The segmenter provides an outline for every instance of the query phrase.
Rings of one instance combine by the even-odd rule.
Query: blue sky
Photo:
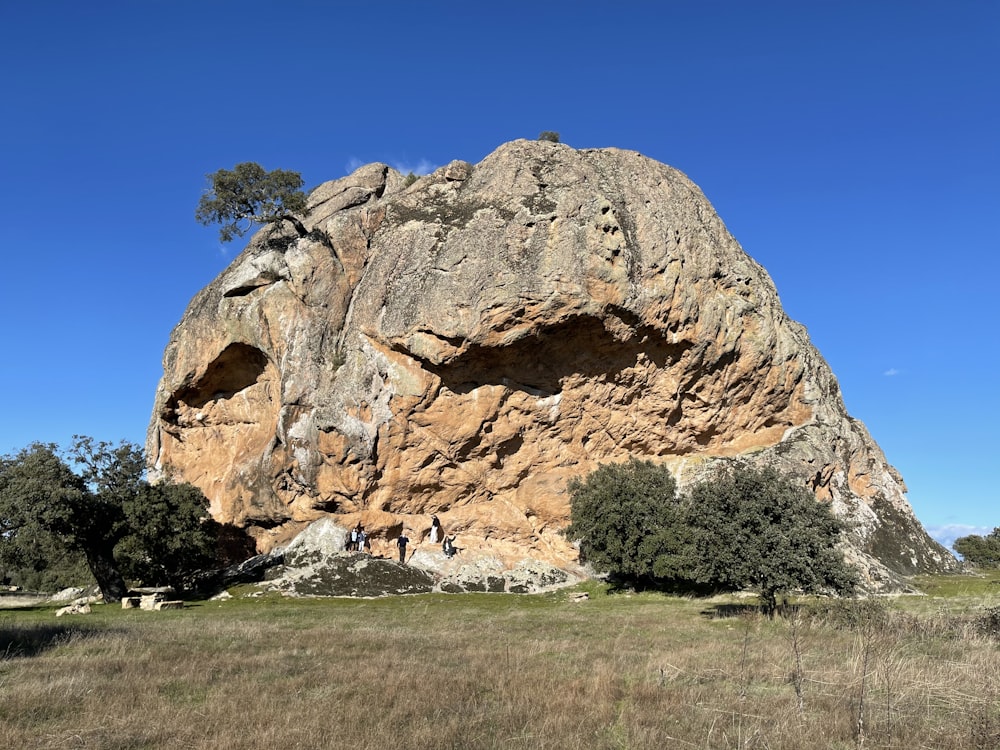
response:
[[[626,2],[380,2],[140,0],[86,2],[0,2],[0,151],[4,340],[0,353],[0,453],[11,453],[35,440],[67,444],[73,434],[143,443],[166,341],[192,296],[215,277],[238,252],[192,218],[207,173],[245,161],[301,172],[309,187],[341,176],[358,164],[379,160],[419,172],[457,158],[477,162],[503,142],[553,129],[571,146],[629,148],[681,169],[700,186],[744,249],[770,272],[789,315],[805,325],[840,382],[848,410],[865,424],[909,485],[909,498],[923,524],[944,540],[952,526],[980,533],[1000,524],[994,464],[999,447],[997,281],[1000,277],[1000,3],[982,0]]]

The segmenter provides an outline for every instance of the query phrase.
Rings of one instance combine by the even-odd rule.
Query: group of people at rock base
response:
[[[439,519],[433,515],[429,539],[432,544],[436,544],[441,541],[443,553],[449,558],[453,557],[459,550],[454,544],[456,538],[455,535],[448,536],[444,535]],[[366,544],[371,545],[363,527],[360,522],[351,531],[348,538],[346,547],[348,551],[364,552]],[[405,563],[407,545],[411,542],[403,531],[396,540],[400,563]]]
[[[351,530],[347,545],[347,551],[354,551],[363,552],[366,544],[368,541],[366,534],[360,522]]]

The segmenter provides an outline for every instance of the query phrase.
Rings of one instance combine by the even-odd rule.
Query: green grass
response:
[[[913,579],[913,584],[923,593],[929,596],[954,598],[975,597],[991,597],[1000,599],[1000,569],[982,570],[976,574],[954,575],[920,576]]]
[[[50,606],[0,613],[0,748],[184,748],[222,750],[269,748],[674,748],[995,748],[1000,745],[1000,652],[998,641],[976,628],[982,613],[1000,602],[991,580],[928,578],[919,583],[932,595],[894,599],[887,606],[812,603],[788,618],[764,619],[736,598],[697,599],[649,593],[611,593],[598,582],[545,595],[427,595],[364,600],[263,597],[192,603],[181,611],[148,612],[98,605],[90,615],[56,619]],[[571,595],[584,590],[590,599],[574,603]]]

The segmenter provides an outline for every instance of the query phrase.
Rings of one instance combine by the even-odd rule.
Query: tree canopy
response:
[[[580,541],[581,555],[597,568],[623,576],[644,579],[672,579],[682,574],[685,566],[683,558],[688,545],[683,518],[683,512],[676,499],[676,482],[666,467],[632,458],[625,464],[605,464],[583,479],[572,479],[568,487],[571,498],[571,525],[566,533],[572,538]]]
[[[696,541],[694,576],[696,581],[731,590],[750,588],[758,589],[765,613],[774,613],[779,593],[800,590],[809,593],[835,592],[852,593],[856,583],[854,574],[836,547],[843,527],[827,505],[818,502],[808,490],[772,468],[756,469],[743,464],[723,467],[713,476],[693,486],[690,492],[691,521]]]
[[[35,444],[16,455],[0,457],[0,568],[3,581],[34,589],[62,588],[73,582],[82,582],[91,576],[81,547],[75,543],[76,535],[62,533],[64,528],[72,532],[71,519],[76,512],[86,491],[85,485],[58,456],[54,445]]]
[[[207,518],[207,499],[192,485],[148,484],[144,478],[145,464],[141,448],[124,441],[117,445],[78,436],[64,456],[55,445],[36,443],[11,456],[0,457],[0,562],[6,570],[24,570],[25,566],[37,573],[52,564],[62,564],[61,555],[81,555],[107,601],[118,601],[127,592],[123,574],[150,584],[181,584],[184,576],[199,566],[210,564],[214,555],[216,525]]]
[[[191,574],[207,567],[212,567],[217,561],[217,548],[218,524],[208,517],[207,500],[198,488],[190,484],[159,483],[154,485],[146,484],[123,505],[127,531],[115,547],[115,556],[124,574],[133,579],[166,584],[182,589]]]
[[[4,463],[3,477],[0,481],[0,515],[4,528],[2,546],[13,549],[3,557],[14,555],[40,536],[48,535],[48,547],[60,547],[82,553],[105,598],[110,601],[119,601],[126,591],[124,582],[113,561],[113,549],[121,529],[121,513],[110,497],[91,490],[84,476],[76,474],[57,452],[56,445],[35,443]]]
[[[836,547],[842,528],[839,521],[803,487],[773,469],[754,469],[742,464],[728,465],[678,497],[674,481],[667,467],[633,459],[627,463],[601,466],[585,478],[570,481],[571,523],[566,535],[579,541],[582,555],[598,568],[628,578],[719,590],[756,589],[766,613],[773,614],[779,593],[793,591],[851,593],[856,579]]]
[[[196,220],[204,225],[221,224],[219,237],[224,243],[243,236],[256,224],[276,224],[286,220],[293,224],[300,237],[306,234],[305,228],[294,214],[303,212],[306,208],[306,195],[302,192],[303,180],[298,172],[280,170],[266,171],[256,162],[242,162],[232,170],[221,169],[207,176],[212,186],[202,195],[195,212]]]
[[[966,562],[985,568],[1000,568],[1000,527],[996,527],[992,532],[985,536],[977,535],[970,535],[958,538],[953,544],[954,551],[960,553]]]

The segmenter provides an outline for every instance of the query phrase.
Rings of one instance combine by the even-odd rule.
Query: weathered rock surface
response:
[[[568,569],[577,552],[560,533],[568,521],[567,479],[633,455],[666,462],[684,484],[722,457],[742,456],[790,471],[851,524],[852,553],[874,585],[913,572],[951,566],[954,559],[924,533],[905,498],[905,485],[860,422],[846,414],[835,378],[801,326],[785,316],[770,278],[736,243],[699,189],[678,171],[632,152],[610,149],[575,150],[560,143],[518,141],[506,144],[475,166],[456,161],[409,185],[391,168],[377,163],[313,190],[303,222],[311,234],[300,239],[290,227],[262,229],[226,271],[194,298],[168,344],[146,445],[152,469],[201,486],[217,519],[248,527],[262,552],[287,542],[310,522],[329,515],[345,528],[361,521],[379,545],[405,529],[415,543],[427,538],[432,513],[457,537],[467,560],[497,560],[505,571],[530,558]]]
[[[467,563],[461,554],[449,559],[437,545],[426,544],[408,552],[406,564],[399,563],[397,557],[389,558],[345,550],[348,531],[327,518],[312,523],[283,550],[284,564],[269,571],[261,588],[293,596],[376,596],[438,592],[451,593],[480,592],[513,593],[536,593],[580,580],[562,570],[536,560],[524,559],[514,568],[508,569],[501,560],[484,556],[474,557]]]

